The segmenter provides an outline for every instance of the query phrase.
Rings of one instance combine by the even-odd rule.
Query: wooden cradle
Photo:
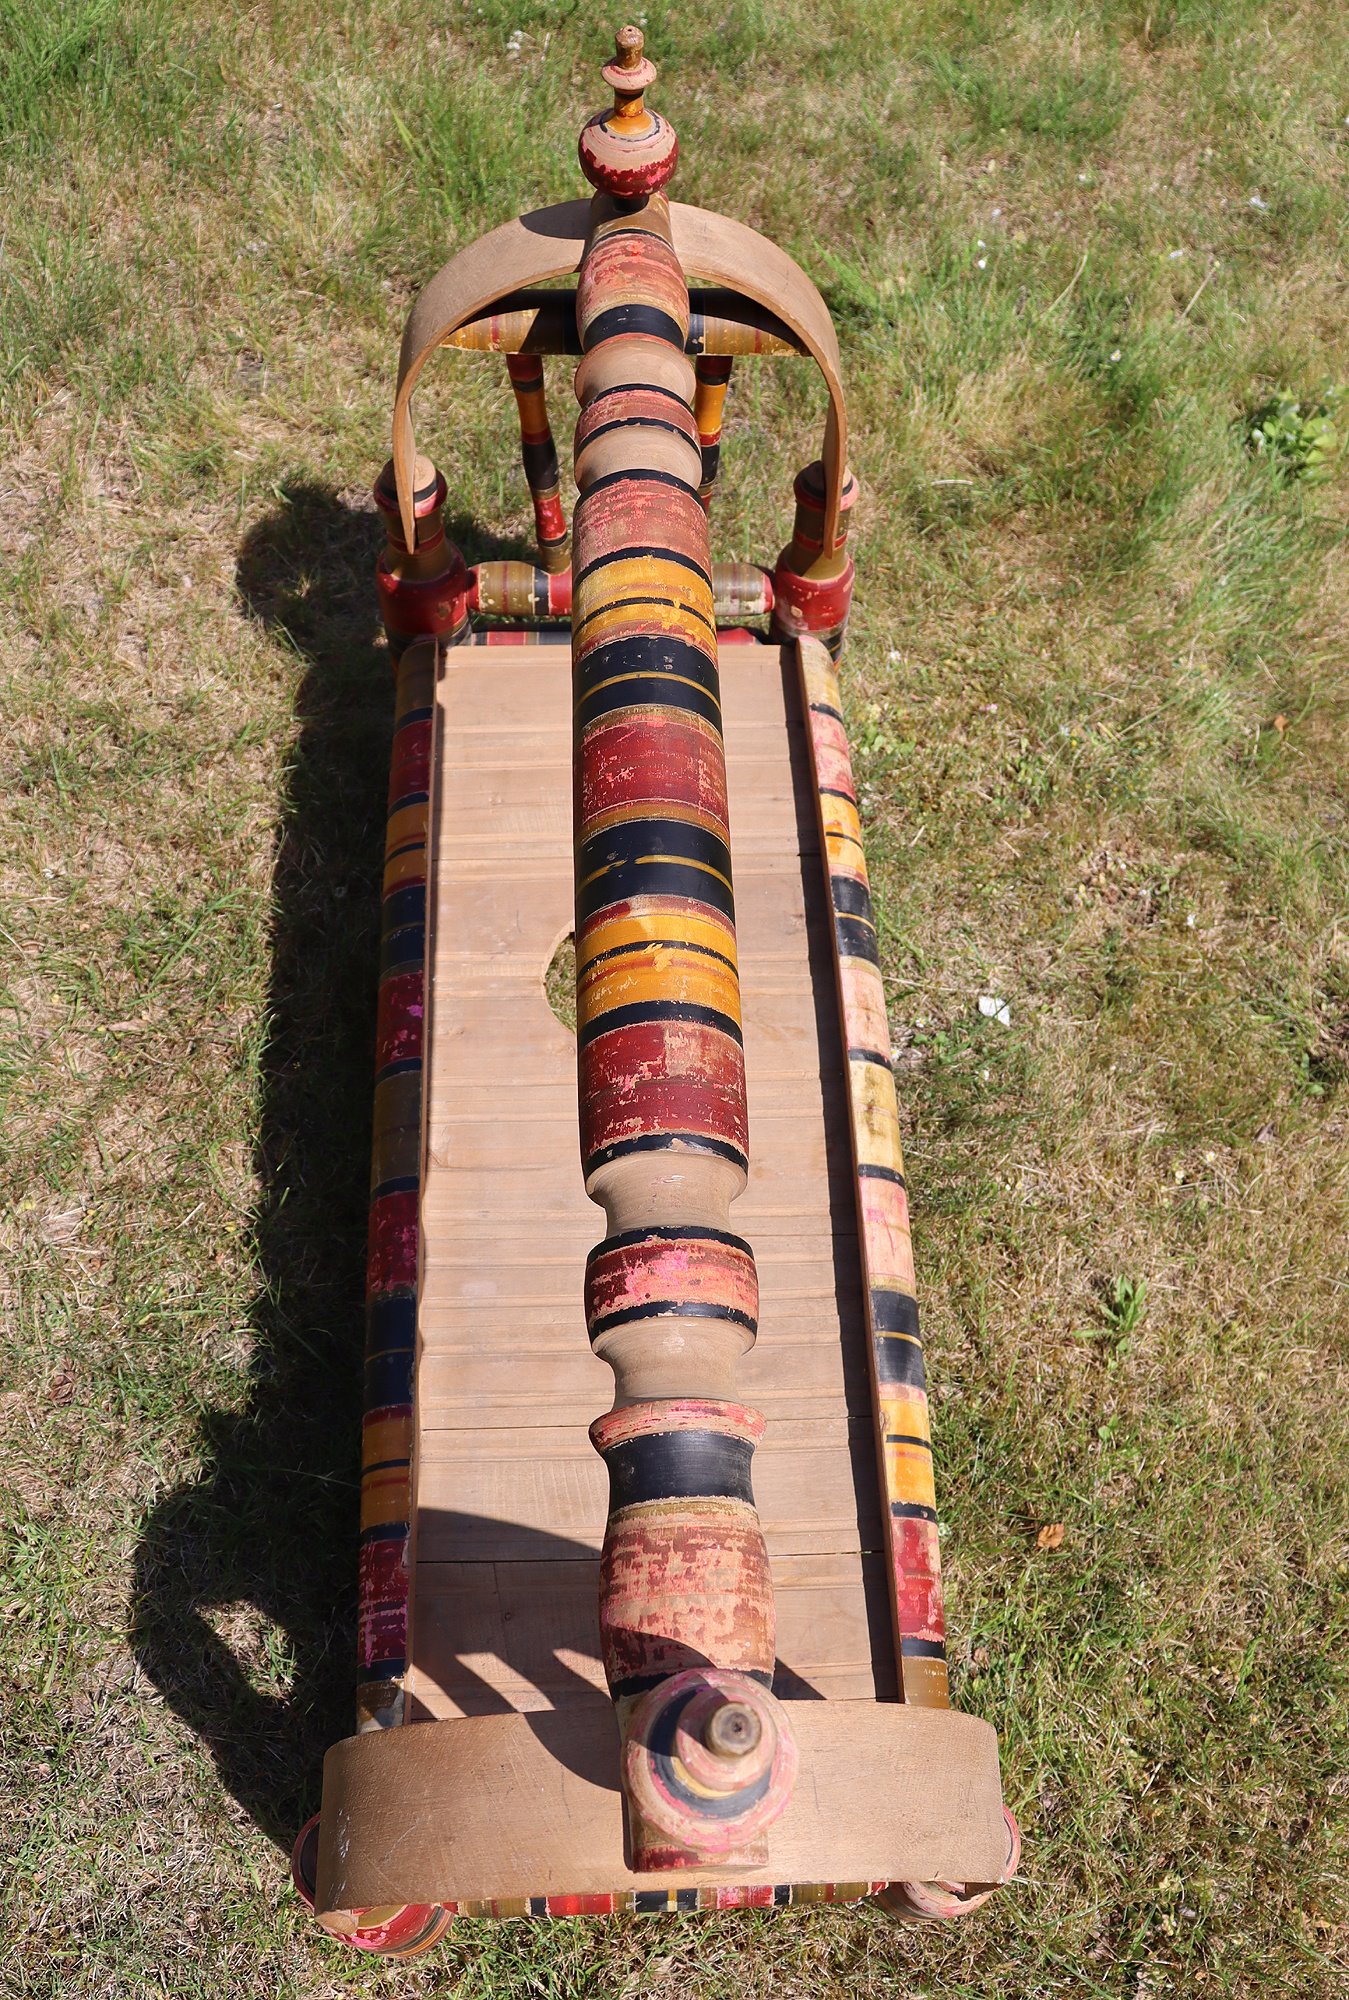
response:
[[[932,1464],[888,1029],[836,668],[851,587],[844,408],[833,332],[818,294],[790,259],[741,226],[663,202],[673,137],[641,99],[654,70],[627,29],[607,76],[616,102],[582,133],[582,162],[600,193],[509,225],[453,260],[416,302],[403,346],[393,458],[376,491],[390,531],[379,583],[396,666],[371,1218],[357,1733],[328,1753],[322,1813],[297,1842],[295,1879],[330,1931],[365,1949],[408,1954],[440,1938],[454,1913],[509,1916],[768,1905],[877,1896],[895,1913],[940,1917],[976,1908],[1016,1864],[1016,1827],[1002,1807],[993,1730],[949,1707]],[[710,502],[733,353],[810,353],[831,395],[824,455],[797,480],[795,530],[773,573],[632,538],[572,569],[538,353],[581,351],[577,541],[593,551],[599,489],[647,478]],[[595,785],[651,784],[650,772],[582,748],[596,698],[582,635],[599,621],[647,688],[653,638],[689,620],[688,575],[719,614],[719,667],[659,682],[674,743],[692,711],[716,773],[724,739],[737,951],[685,910],[678,939],[654,938],[642,895],[587,916],[588,881],[674,881],[670,824],[681,870],[714,873],[705,810],[654,823],[621,799],[594,818]],[[729,1143],[660,1133],[637,1141],[642,1225],[604,1238],[577,1164],[577,1038],[553,1011],[544,981],[577,923],[608,925],[581,978],[581,1108],[651,1094],[631,1053],[657,1032],[664,1078],[680,1035],[692,1084],[720,1089],[713,1028],[742,1051],[750,1166],[730,1231],[712,1224]],[[446,486],[413,448],[409,398],[426,357],[439,345],[508,354],[538,530],[539,562],[465,567],[439,524]],[[651,339],[650,241],[661,268],[709,279],[679,327],[694,387],[674,423],[652,417],[669,362]],[[471,630],[471,612],[574,618],[570,630]],[[594,1045],[617,1022],[632,1076],[605,1072]],[[586,1176],[613,1200],[612,1148],[590,1148]],[[524,289],[580,269],[579,294]],[[767,637],[726,622],[771,613]],[[701,478],[683,472],[693,418]],[[588,876],[596,824],[610,844]],[[660,1386],[677,1350],[680,1389]]]

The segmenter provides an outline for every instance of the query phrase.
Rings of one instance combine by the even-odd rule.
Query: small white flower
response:
[[[976,248],[983,249],[986,247],[984,239],[977,239],[977,243]]]
[[[1187,914],[1186,921],[1187,928],[1196,928],[1196,914],[1192,912]]]
[[[995,220],[1001,217],[1002,212],[1001,207],[994,207],[991,211],[991,219]],[[1347,119],[1345,124],[1349,124],[1349,119]]]
[[[1174,250],[1168,253],[1170,261],[1175,261],[1181,259],[1185,254],[1184,248]]]
[[[987,264],[987,256],[977,258],[976,262],[977,268],[981,270],[986,268]]]
[[[1009,1004],[995,995],[982,994],[977,997],[978,1012],[985,1018],[996,1019],[1002,1026],[1011,1026],[1011,1016]]]
[[[1111,353],[1109,359],[1111,363],[1118,362],[1121,358],[1121,350],[1117,349]]]
[[[1249,206],[1254,209],[1261,212],[1267,212],[1270,205],[1257,194],[1253,194],[1249,199]]]

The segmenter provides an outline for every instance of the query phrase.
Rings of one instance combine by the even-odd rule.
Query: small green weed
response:
[[[1323,483],[1331,477],[1343,450],[1344,434],[1338,421],[1346,393],[1343,385],[1327,384],[1315,399],[1301,398],[1286,390],[1279,391],[1250,414],[1249,441],[1252,452],[1274,464],[1285,477],[1311,484]]]

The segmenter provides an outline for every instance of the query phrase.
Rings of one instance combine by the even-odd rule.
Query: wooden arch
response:
[[[590,199],[554,204],[503,224],[450,259],[420,292],[408,317],[401,347],[393,423],[393,458],[403,532],[410,547],[414,545],[413,469],[416,452],[410,403],[428,356],[456,330],[513,291],[575,273],[582,260],[592,214]],[[822,296],[801,267],[779,247],[748,226],[694,206],[670,203],[673,244],[685,274],[726,287],[775,314],[801,342],[824,375],[829,401],[822,455],[825,478],[824,550],[835,549],[847,457],[847,420],[835,330]]]

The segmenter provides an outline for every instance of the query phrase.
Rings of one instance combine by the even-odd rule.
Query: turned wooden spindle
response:
[[[642,99],[655,74],[636,29],[626,28],[605,74],[616,100],[582,129],[579,156],[597,191],[576,295],[583,358],[577,371],[573,616],[578,1063],[582,1154],[587,1193],[605,1209],[608,1231],[587,1262],[586,1313],[591,1342],[615,1373],[615,1407],[590,1427],[611,1479],[601,1577],[600,1627],[605,1670],[618,1710],[633,1862],[639,1868],[767,1861],[764,1832],[789,1798],[796,1752],[772,1687],[776,1621],[766,1552],[749,1471],[764,1420],[736,1400],[736,1362],[756,1336],[757,1281],[751,1248],[729,1229],[729,1206],[746,1185],[748,1139],[715,618],[692,365],[684,353],[690,305],[661,190],[675,167],[675,133]]]
[[[540,568],[551,576],[566,570],[569,560],[568,532],[560,494],[560,474],[556,448],[548,418],[542,358],[533,352],[507,356],[507,368],[517,406],[520,429],[522,461],[533,507]]]

